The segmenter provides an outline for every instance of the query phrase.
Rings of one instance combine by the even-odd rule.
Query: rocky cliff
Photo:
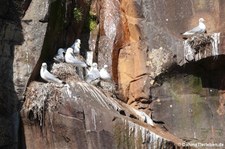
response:
[[[114,98],[111,97],[109,92],[105,91],[101,88],[98,88],[83,81],[78,76],[74,74],[74,67],[68,64],[54,64],[52,68],[52,72],[68,83],[65,85],[60,85],[33,81],[29,86],[26,93],[26,100],[21,111],[25,136],[26,148],[96,148],[100,149],[125,148],[163,148],[167,147],[171,148],[175,146],[174,144],[181,144],[182,141],[169,133],[161,129],[157,126],[149,126],[149,124],[144,123],[144,119],[132,108]],[[36,138],[34,144],[33,135],[35,133]]]
[[[47,1],[39,0],[10,1],[2,0],[0,7],[0,62],[1,66],[0,93],[0,146],[7,148],[60,148],[64,147],[71,148],[159,148],[173,147],[185,141],[205,143],[225,143],[223,139],[224,133],[224,80],[224,39],[223,34],[224,22],[224,2],[220,0],[187,0],[183,1],[173,0],[169,1],[159,0],[134,0],[130,1],[122,0],[95,0],[89,1],[75,0],[51,0]],[[101,89],[85,83],[76,76],[75,71],[65,78],[69,86],[59,87],[51,84],[45,83],[40,79],[39,72],[42,62],[53,63],[52,59],[58,48],[70,46],[76,38],[82,39],[81,54],[87,58],[86,51],[90,50],[94,53],[93,58],[101,67],[105,64],[109,65],[113,79],[117,87],[117,91],[113,93],[106,93]],[[212,39],[218,44],[207,46],[207,52],[203,46],[203,51],[196,60],[186,61],[185,45],[180,34],[196,25],[200,16],[206,20],[207,32],[210,37],[215,33],[220,33],[218,37]],[[148,126],[132,109],[141,110],[152,116],[156,126]],[[20,109],[22,118],[20,122],[19,113]]]

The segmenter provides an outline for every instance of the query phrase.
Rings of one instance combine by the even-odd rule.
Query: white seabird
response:
[[[48,71],[47,68],[47,64],[46,63],[42,63],[42,65],[40,71],[40,75],[42,79],[48,82],[58,83],[62,84],[60,83],[65,83],[63,81],[59,79]]]
[[[71,47],[72,48],[73,48],[74,55],[75,54],[79,54],[80,52],[80,48],[81,40],[80,39],[76,39],[74,43]]]
[[[90,69],[87,73],[86,78],[86,82],[88,83],[92,83],[97,84],[100,80],[99,81],[100,77],[100,73],[97,67],[97,63],[93,63]]]
[[[74,55],[73,50],[72,48],[68,48],[65,55],[65,59],[66,63],[70,63],[73,64],[78,67],[87,67],[87,65],[84,60],[83,60],[77,56]]]
[[[199,21],[199,25],[196,27],[190,30],[183,33],[182,34],[182,35],[187,36],[192,36],[190,35],[205,33],[206,31],[206,27],[204,23],[205,20],[202,18],[200,18]]]
[[[66,50],[62,48],[59,48],[57,52],[57,54],[53,59],[58,62],[64,62],[65,60],[65,56],[64,56],[66,52]]]
[[[109,65],[104,65],[104,66],[100,71],[100,78],[104,80],[110,80],[111,78],[111,77],[107,70],[108,66]]]

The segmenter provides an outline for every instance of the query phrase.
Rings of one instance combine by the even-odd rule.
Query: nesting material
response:
[[[63,87],[57,86],[57,84],[51,83],[44,83],[33,81],[29,86],[27,89],[26,94],[26,101],[24,105],[23,104],[23,109],[26,109],[26,111],[30,120],[38,120],[41,127],[43,124],[44,116],[44,112],[47,111],[52,112],[56,110],[57,110],[58,104],[61,103],[62,97],[62,92],[59,90]]]

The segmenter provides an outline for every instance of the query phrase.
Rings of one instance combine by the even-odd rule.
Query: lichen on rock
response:
[[[174,56],[171,51],[162,47],[158,48],[160,49],[153,49],[148,51],[148,57],[146,63],[146,64],[151,71],[150,72],[150,76],[154,78],[160,74],[165,72],[168,69],[175,63]]]

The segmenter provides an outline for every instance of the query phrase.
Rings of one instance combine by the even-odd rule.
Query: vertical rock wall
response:
[[[160,0],[144,0],[140,1],[136,0],[128,1],[122,0],[120,1],[112,1],[110,3],[113,7],[119,5],[121,7],[108,12],[110,17],[106,17],[99,15],[101,19],[110,22],[114,21],[108,28],[108,29],[114,28],[118,21],[123,23],[118,26],[121,32],[113,32],[109,30],[108,37],[112,37],[112,41],[123,41],[122,46],[117,46],[116,42],[110,47],[100,52],[104,53],[101,59],[107,59],[106,63],[110,64],[109,60],[112,59],[112,68],[115,81],[118,83],[120,92],[123,96],[123,101],[142,109],[149,108],[148,104],[151,102],[148,97],[151,96],[149,92],[149,87],[160,85],[161,84],[154,84],[154,78],[156,78],[162,82],[164,81],[162,75],[175,65],[184,65],[184,54],[183,39],[179,34],[194,27],[198,24],[198,19],[202,17],[206,20],[207,32],[209,34],[220,32],[220,43],[218,52],[220,55],[224,54],[224,2],[220,0],[185,0],[187,1],[173,0],[168,1]],[[209,58],[196,64],[196,67],[192,67],[193,64],[187,65],[188,69],[187,73],[196,75],[202,79],[202,82],[196,83],[195,79],[190,76],[191,79],[187,82],[194,82],[204,88],[211,87],[218,89],[224,89],[224,84],[223,77],[224,59],[221,55],[217,62]],[[173,128],[175,133],[180,135],[184,132],[183,128],[185,127],[187,136],[201,136],[201,132],[188,134],[189,126],[172,123]],[[173,114],[167,119],[169,123],[178,121],[179,114],[179,108],[171,104],[173,107],[166,110],[174,109],[172,113],[177,113],[178,115],[174,116]],[[161,115],[165,115],[164,107],[159,108],[161,103],[156,102],[153,108],[158,107],[156,109],[159,120]],[[168,90],[153,89],[151,92],[157,95],[164,94]],[[107,4],[107,1],[98,1],[99,10],[103,10],[107,6],[99,7],[103,4]],[[106,45],[111,45],[111,41],[105,40],[106,42],[99,43],[99,47]],[[103,20],[100,23],[100,33],[104,33],[104,29]],[[198,108],[205,112],[202,113],[203,117],[208,114],[204,106]],[[104,58],[111,53],[112,48],[115,57]],[[113,19],[118,13],[116,12],[120,12],[120,19],[118,20]],[[191,96],[187,95],[188,99],[195,101],[195,96]],[[187,94],[186,89],[183,89],[180,94]],[[199,118],[195,117],[194,120],[190,117],[189,121],[194,121]],[[214,105],[213,101],[209,100],[209,105]],[[212,120],[211,118],[207,118],[205,123]],[[185,103],[192,107],[194,103]],[[182,75],[176,79],[183,80]],[[100,34],[99,40],[101,39],[104,34]],[[168,107],[167,98],[164,101]],[[183,115],[184,121],[188,116]],[[183,96],[179,96],[179,100],[182,100]],[[204,73],[199,76],[199,72]],[[218,120],[218,115],[214,117]],[[215,113],[215,107],[214,109],[212,113]],[[214,140],[221,141],[218,138]],[[165,83],[165,87],[169,84]],[[186,88],[186,84],[182,87]],[[178,86],[178,90],[182,88]],[[151,98],[155,100],[155,96]],[[206,126],[210,129],[211,126]],[[178,98],[176,95],[174,99]],[[194,85],[194,91],[196,86]],[[146,105],[142,103],[148,103]],[[171,93],[173,96],[174,92]]]
[[[19,1],[12,1],[4,0],[0,2],[0,148],[5,147],[12,148],[16,148],[18,141],[19,116],[19,114],[17,113],[18,99],[16,87],[14,85],[14,74],[13,76],[14,68],[13,66],[15,57],[16,50],[16,46],[21,45],[24,40],[21,23],[19,18],[20,16],[20,10],[18,7]]]
[[[58,0],[42,1],[44,0],[32,1],[26,0],[24,1],[1,1],[0,8],[0,65],[1,69],[0,74],[0,123],[0,147],[7,146],[10,148],[17,148],[18,146],[19,116],[18,111],[20,108],[20,103],[22,102],[27,83],[31,80],[38,80],[39,76],[40,62],[51,60],[58,47],[72,44],[75,38],[73,30],[71,33],[70,29],[74,27],[73,18],[73,10],[68,8],[74,7],[75,2],[71,1],[62,1]],[[58,33],[59,31],[63,32],[63,38],[61,37]],[[56,16],[54,18],[48,15]],[[67,39],[68,43],[64,41]],[[54,37],[52,40],[51,36]],[[19,134],[21,139],[21,134]]]
[[[121,93],[124,97],[123,101],[131,103],[135,100],[139,101],[139,99],[144,98],[142,94],[149,94],[146,87],[137,85],[136,87],[131,89],[129,84],[132,82],[151,82],[151,80],[157,76],[153,73],[158,70],[161,73],[168,69],[176,63],[179,65],[183,64],[184,51],[183,50],[183,40],[180,33],[192,28],[198,24],[198,19],[201,17],[205,18],[208,33],[219,32],[223,32],[223,24],[221,21],[223,16],[219,9],[223,7],[223,2],[210,0],[204,2],[200,0],[194,1],[190,0],[181,2],[177,0],[169,1],[171,2],[159,1],[135,1],[110,1],[110,3],[107,1],[99,1],[98,5],[103,6],[98,8],[100,12],[100,23],[99,52],[103,54],[99,56],[99,64],[106,63],[110,65],[112,60],[112,70],[114,79],[119,85]],[[152,54],[153,49],[159,49],[162,48],[163,53],[157,52],[160,56]],[[151,56],[147,57],[148,54],[158,58],[159,63],[152,63]],[[145,74],[145,79],[137,79],[141,74]],[[223,48],[220,48],[219,54],[225,53],[224,52]],[[106,6],[115,7],[113,11]],[[222,47],[224,38],[221,36]],[[104,22],[111,22],[109,26]],[[112,58],[108,55],[113,52]],[[102,49],[101,47],[107,47],[106,49]],[[133,95],[135,91],[135,98]],[[121,32],[117,32],[118,29]],[[105,10],[107,7],[108,11]]]
[[[31,2],[25,14],[21,19],[21,25],[22,33],[24,40],[21,44],[15,47],[15,57],[13,65],[14,71],[13,75],[14,75],[13,79],[14,81],[16,90],[18,94],[18,96],[20,100],[23,98],[23,94],[25,91],[28,80],[39,58],[42,48],[47,28],[47,23],[43,23],[38,20],[40,20],[44,18],[48,11],[49,3],[48,1],[43,1],[41,0],[36,2],[32,1]]]

